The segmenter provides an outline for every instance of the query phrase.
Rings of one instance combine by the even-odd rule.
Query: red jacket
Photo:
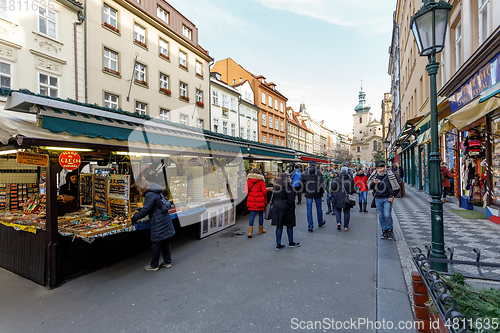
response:
[[[249,210],[256,211],[260,211],[264,210],[267,203],[267,191],[263,175],[251,173],[247,177],[247,181],[245,187],[245,194],[247,194],[247,206]]]
[[[444,173],[445,179],[446,180],[442,181],[442,187],[451,187],[450,180],[449,178],[453,178],[454,177],[453,173],[450,172],[446,167],[442,166],[441,166],[440,170],[443,175]]]
[[[354,178],[354,182],[355,182],[357,187],[358,187],[360,192],[363,192],[368,191],[367,184],[368,179],[366,175],[364,173],[361,177],[357,174]]]

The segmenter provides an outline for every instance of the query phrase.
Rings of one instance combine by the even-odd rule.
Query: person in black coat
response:
[[[172,207],[167,200],[163,200],[162,187],[157,184],[143,180],[136,185],[141,195],[145,195],[145,199],[143,207],[140,211],[135,211],[131,222],[135,222],[149,215],[151,232],[152,254],[152,259],[150,265],[146,266],[144,270],[153,271],[157,271],[160,267],[172,268],[171,255],[170,238],[176,233],[168,210]],[[164,260],[159,267],[160,250]]]
[[[287,226],[287,232],[289,243],[289,247],[299,247],[301,243],[295,243],[293,240],[293,229],[296,225],[295,208],[295,193],[291,183],[290,178],[288,173],[282,173],[276,180],[274,185],[272,202],[273,206],[272,220],[271,225],[276,226],[276,251],[284,247],[281,242],[283,226]]]
[[[315,161],[311,160],[309,163],[309,168],[302,173],[300,180],[300,185],[304,194],[306,198],[307,211],[308,231],[313,233],[313,214],[312,212],[313,202],[315,203],[317,212],[318,227],[323,227],[326,222],[323,218],[322,203],[322,198],[324,193],[324,189],[325,183],[323,175],[318,169]]]
[[[343,210],[344,216],[344,227],[345,231],[349,231],[350,213],[351,206],[345,203],[346,198],[346,194],[353,194],[357,192],[357,187],[354,181],[349,175],[347,167],[342,167],[340,174],[341,175],[331,182],[331,193],[335,193],[333,201],[333,205],[335,209],[335,214],[337,222],[337,229],[341,232],[341,214]]]

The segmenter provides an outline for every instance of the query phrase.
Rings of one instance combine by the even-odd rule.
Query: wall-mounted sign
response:
[[[228,109],[222,108],[222,117],[224,118],[228,118]]]
[[[77,152],[71,151],[63,151],[59,156],[59,164],[65,169],[71,171],[76,169],[80,166],[81,162],[81,158],[79,154]]]
[[[30,165],[43,167],[47,167],[48,161],[48,155],[42,154],[38,154],[27,152],[18,152],[17,155],[17,163]]]

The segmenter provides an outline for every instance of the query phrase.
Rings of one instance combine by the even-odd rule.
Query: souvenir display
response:
[[[107,196],[108,204],[108,212],[113,218],[118,217],[127,219],[131,219],[130,202],[130,175],[122,175],[110,174],[108,177],[108,192]]]
[[[463,141],[462,142],[461,150],[463,151],[463,159],[462,159],[464,174],[463,180],[464,188],[468,193],[468,201],[474,205],[483,206],[486,202],[487,177],[486,172],[486,161],[485,138],[484,133],[476,129],[472,129],[467,132]]]
[[[182,176],[180,177],[172,177],[170,180],[170,189],[172,197],[174,204],[177,208],[184,206],[187,204],[187,182],[186,177]]]
[[[107,209],[107,202],[106,198],[107,186],[107,177],[99,176],[95,175],[97,176],[94,176],[94,206],[96,209],[105,210]]]
[[[80,204],[82,206],[92,206],[93,204],[93,174],[80,174],[79,188]]]

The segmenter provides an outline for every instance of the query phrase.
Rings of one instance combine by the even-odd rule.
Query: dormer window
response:
[[[192,38],[192,30],[186,26],[184,25],[182,26],[182,30],[184,37],[185,37],[191,40]]]

